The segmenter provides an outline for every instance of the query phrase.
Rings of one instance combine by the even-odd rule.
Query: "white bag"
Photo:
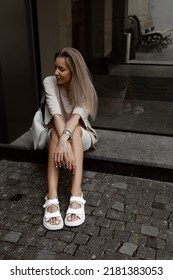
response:
[[[43,105],[45,105],[45,95],[44,92],[41,100],[41,104],[40,107],[35,114],[32,123],[32,128],[31,126],[32,134],[32,138],[34,146],[34,150],[38,149],[41,150],[45,148],[46,148],[47,138],[48,128],[45,127],[44,124],[42,109]]]

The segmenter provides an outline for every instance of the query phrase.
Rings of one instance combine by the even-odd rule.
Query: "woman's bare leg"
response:
[[[54,154],[56,146],[58,142],[58,138],[55,130],[53,129],[52,128],[50,139],[48,154],[48,189],[47,198],[49,199],[53,199],[58,197],[58,187],[59,171],[59,167],[56,168],[54,160]],[[48,209],[49,212],[52,213],[57,211],[57,206],[55,205],[51,205]],[[48,221],[52,224],[57,224],[61,221],[57,220],[59,219],[53,218]]]
[[[82,130],[80,126],[79,126],[73,131],[72,147],[76,162],[76,168],[74,173],[72,176],[72,182],[71,195],[74,196],[81,196],[82,194],[82,184],[83,166],[83,155],[82,136]],[[79,219],[75,216],[77,215],[71,215],[68,217],[68,221],[74,221],[75,219]],[[81,206],[77,203],[75,202],[71,204],[71,208],[78,208]]]

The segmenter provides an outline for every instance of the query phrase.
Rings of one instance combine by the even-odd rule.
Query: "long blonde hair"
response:
[[[70,89],[72,100],[74,106],[79,106],[83,107],[89,111],[89,114],[93,120],[95,119],[97,112],[98,104],[98,100],[96,92],[92,82],[90,73],[84,60],[83,57],[79,51],[73,48],[67,47],[65,48],[64,48],[59,52],[55,54],[55,61],[57,57],[64,57],[68,66],[70,69],[72,73],[72,78],[70,84]]]

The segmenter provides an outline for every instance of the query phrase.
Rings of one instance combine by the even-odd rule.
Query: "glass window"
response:
[[[96,128],[116,130],[140,132],[145,133],[171,135],[173,134],[173,67],[173,34],[172,30],[173,22],[173,11],[172,0],[135,0],[123,1],[113,0],[99,1],[96,0],[92,1],[81,1],[74,1],[75,14],[75,18],[78,22],[77,29],[73,24],[73,42],[84,54],[93,75],[93,79],[99,98],[99,109],[97,118],[94,124]],[[80,12],[77,16],[77,8]]]

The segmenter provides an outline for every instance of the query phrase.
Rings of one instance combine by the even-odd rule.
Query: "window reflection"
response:
[[[173,26],[173,6],[171,0],[162,1],[158,0],[128,0],[127,19],[125,26],[125,32],[124,63],[114,63],[114,60],[110,61],[110,67],[109,74],[104,76],[95,75],[94,78],[97,91],[99,96],[100,106],[98,117],[95,125],[99,128],[155,134],[164,135],[173,135],[173,81],[172,77],[173,53],[173,34],[172,30]]]
[[[104,76],[95,76],[94,79],[99,98],[99,110],[95,125],[99,128],[106,129],[144,133],[163,135],[173,135],[173,99],[172,94],[173,90],[172,69],[170,68],[166,69],[165,67],[136,65],[126,65],[117,66],[119,65],[113,67],[110,75]],[[128,75],[123,74],[126,71]],[[163,72],[165,76],[162,78]],[[118,87],[120,83],[122,87]]]
[[[128,11],[128,20],[127,29],[131,34],[131,43],[130,62],[137,63],[142,63],[140,62],[151,64],[151,63],[160,64],[173,64],[173,6],[171,0],[160,1],[162,0],[129,0]]]

